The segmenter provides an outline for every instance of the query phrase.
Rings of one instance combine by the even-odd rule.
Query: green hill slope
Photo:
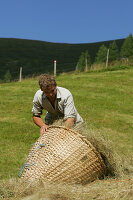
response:
[[[11,74],[13,79],[18,79],[20,67],[23,67],[23,77],[27,76],[36,75],[42,73],[49,73],[53,72],[53,60],[57,60],[57,71],[58,73],[62,72],[66,72],[75,70],[79,57],[84,50],[88,50],[89,53],[93,62],[97,52],[99,48],[102,44],[106,44],[107,48],[112,41],[99,42],[95,43],[76,44],[54,43],[40,41],[20,39],[4,38],[0,38],[0,79],[4,79],[4,76],[8,69],[9,70]],[[124,39],[119,39],[121,40],[116,40],[116,42],[119,48],[120,49]]]
[[[117,153],[126,161],[129,168],[130,168],[133,152],[132,143],[133,145],[133,96],[132,87],[133,73],[133,69],[119,71],[87,73],[63,75],[57,77],[57,85],[68,88],[72,92],[77,110],[83,118],[88,127],[88,134],[92,131],[95,133],[99,133],[112,142]],[[21,82],[13,82],[4,84],[0,84],[0,101],[1,105],[0,120],[0,142],[1,152],[0,173],[1,179],[9,177],[16,177],[20,168],[25,162],[30,148],[39,136],[39,128],[33,123],[31,110],[32,108],[32,102],[34,94],[39,88],[37,79],[28,79]],[[44,118],[46,112],[44,112],[42,117]]]

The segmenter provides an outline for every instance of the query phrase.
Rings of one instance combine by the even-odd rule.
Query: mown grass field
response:
[[[88,132],[89,134],[89,129],[100,132],[105,138],[111,141],[116,151],[127,164],[127,168],[131,168],[133,164],[133,114],[133,69],[122,70],[107,72],[100,72],[69,74],[63,74],[57,77],[56,78],[58,85],[69,89],[73,95],[76,107],[78,111],[83,118],[88,128]],[[30,148],[39,136],[39,128],[35,126],[32,120],[32,115],[31,111],[32,107],[32,102],[35,92],[39,89],[37,78],[33,79],[27,79],[20,82],[15,82],[3,84],[0,85],[0,180],[8,180],[12,178],[17,178],[18,172],[20,168],[25,162]],[[131,171],[127,169],[129,176],[133,175]],[[45,111],[42,116],[45,117]]]

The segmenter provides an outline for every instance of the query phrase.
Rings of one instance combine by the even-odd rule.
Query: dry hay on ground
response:
[[[1,181],[0,186],[0,193],[1,199],[20,200],[48,200],[85,200],[89,199],[94,200],[92,199],[102,200],[100,199],[109,200],[117,200],[121,199],[126,200],[133,200],[133,172],[131,168],[131,171],[129,165],[125,175],[125,167],[121,158],[112,147],[112,144],[103,137],[101,133],[93,130],[94,129],[89,129],[82,127],[78,128],[78,130],[81,134],[86,136],[88,139],[103,156],[105,160],[108,171],[109,176],[102,180],[97,180],[93,182],[86,185],[78,185],[52,184],[40,183],[39,185],[33,184],[35,185],[26,185],[21,183],[20,179],[15,180],[9,179],[11,180]],[[61,123],[56,125],[62,125]]]
[[[91,199],[91,200],[95,199],[99,200],[103,199],[104,200],[117,200],[121,199],[126,200],[132,200],[133,198],[133,177],[124,177],[124,179],[118,179],[98,180],[84,186],[80,185],[75,185],[55,184],[51,184],[41,183],[38,185],[32,185],[28,186],[21,183],[20,181],[16,180],[2,181],[0,184],[0,195],[1,199],[20,200],[52,200],[86,200]]]

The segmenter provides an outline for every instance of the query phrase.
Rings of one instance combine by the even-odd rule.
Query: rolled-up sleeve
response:
[[[36,94],[35,95],[33,100],[33,104],[32,113],[36,116],[40,116],[42,113],[42,107]]]
[[[69,96],[64,100],[64,120],[65,120],[69,118],[75,118],[76,116],[75,108],[73,98],[71,94],[67,95]]]

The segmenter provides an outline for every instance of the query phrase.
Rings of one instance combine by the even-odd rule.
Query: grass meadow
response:
[[[21,82],[15,82],[0,84],[0,199],[40,199],[57,200],[80,199],[84,200],[89,199],[132,199],[133,193],[132,187],[133,183],[133,68],[120,70],[100,72],[63,74],[56,77],[57,83],[60,86],[65,87],[70,90],[73,95],[74,100],[77,110],[83,118],[87,127],[88,133],[89,135],[89,131],[100,134],[106,140],[110,141],[114,150],[120,157],[122,161],[122,165],[124,166],[124,177],[110,178],[108,180],[98,181],[92,183],[85,186],[76,185],[78,186],[71,185],[67,186],[63,185],[43,185],[38,189],[32,186],[30,189],[23,189],[23,192],[17,176],[21,167],[26,161],[29,150],[39,136],[39,128],[33,123],[31,110],[32,108],[32,102],[35,92],[39,89],[38,82],[38,78],[25,79]],[[43,118],[45,115],[45,110],[42,116]]]

